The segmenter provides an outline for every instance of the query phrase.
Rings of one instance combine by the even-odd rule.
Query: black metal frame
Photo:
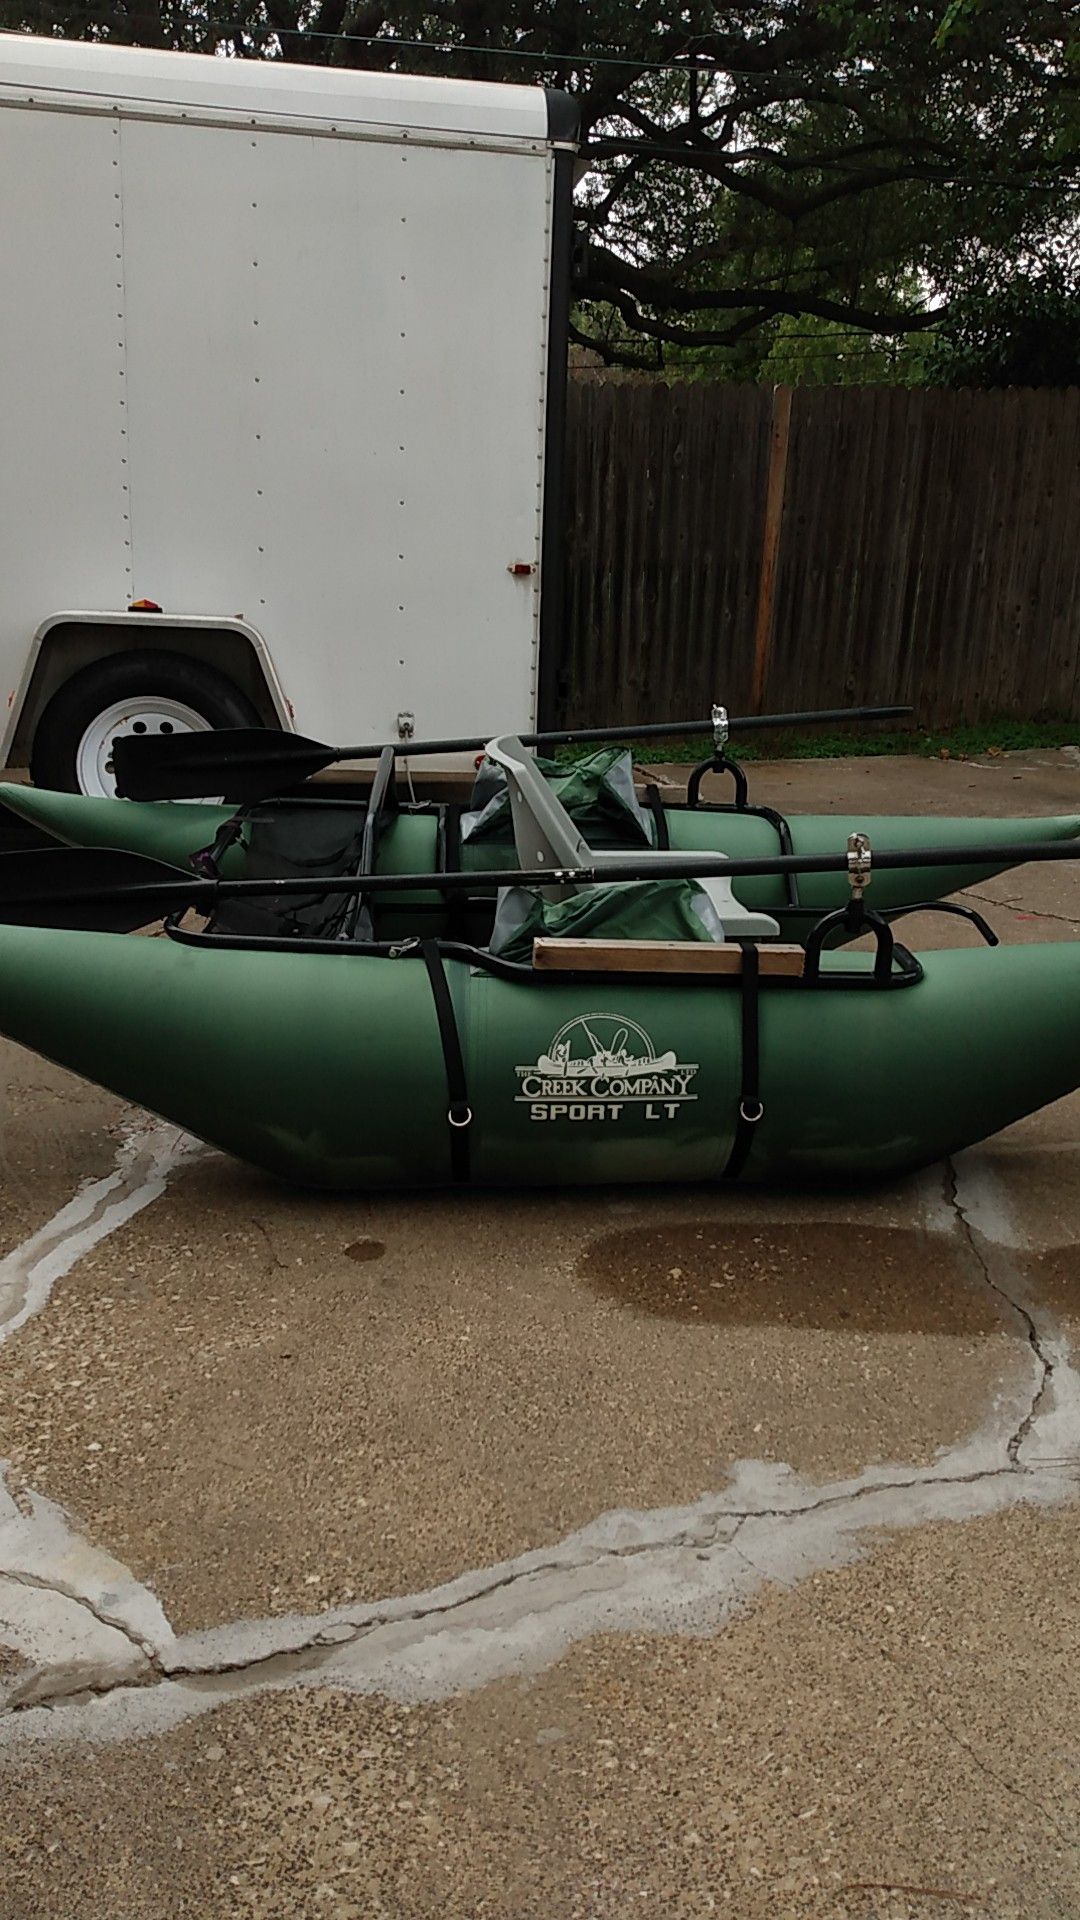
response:
[[[802,976],[771,976],[769,985],[834,990],[839,987],[896,988],[915,984],[924,977],[920,962],[893,934],[892,923],[915,912],[940,912],[970,921],[990,946],[1000,941],[978,911],[956,903],[934,901],[878,912],[867,908],[860,892],[842,907],[823,913],[799,903],[797,874],[784,873],[788,896],[786,913],[814,920],[806,944],[806,959]],[[169,916],[164,923],[167,936],[182,944],[220,949],[396,959],[425,951],[442,959],[454,958],[507,980],[538,982],[611,979],[609,974],[581,968],[538,973],[531,965],[506,961],[458,935],[427,940],[376,941],[366,894],[359,893],[344,936],[334,939],[244,935],[182,928],[183,909]],[[749,807],[746,772],[721,749],[693,769],[685,802],[670,809],[749,814],[766,819],[778,834],[782,855],[794,855],[789,824],[775,809]],[[462,870],[445,864],[451,847],[450,821],[456,826],[462,809],[447,803],[421,803],[399,810],[393,751],[387,747],[381,756],[368,802],[358,874],[373,874],[381,834],[388,819],[400,810],[437,816],[436,854],[445,872]],[[841,933],[843,945],[869,933],[875,936],[876,950],[873,969],[820,971],[822,956],[831,933]],[[490,893],[471,896],[456,889],[439,889],[440,872],[430,875],[432,889],[442,891],[440,903],[412,901],[410,913],[449,913],[459,928],[463,916],[489,905]],[[700,802],[700,786],[707,772],[731,773],[735,786],[735,803]],[[740,976],[680,975],[680,984],[714,988]],[[499,886],[497,871],[489,876],[492,892]],[[454,831],[453,849],[460,853],[460,840]],[[309,798],[303,804],[326,804]]]
[[[396,960],[422,956],[424,945],[435,945],[441,958],[461,961],[476,969],[515,983],[554,985],[561,983],[611,981],[611,973],[585,968],[539,971],[526,963],[508,961],[466,941],[443,938],[428,943],[415,936],[395,941],[311,939],[217,933],[207,929],[187,929],[180,924],[187,910],[179,908],[163,922],[166,935],[179,944],[202,949]],[[810,987],[826,991],[849,987],[894,989],[914,985],[925,976],[917,958],[893,938],[881,921],[898,969],[886,976],[863,969],[812,974],[766,976],[768,987],[789,990]],[[736,987],[738,975],[664,975],[665,981],[697,990]]]

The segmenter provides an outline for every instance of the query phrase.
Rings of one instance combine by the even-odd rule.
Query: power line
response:
[[[456,54],[482,55],[494,59],[518,59],[549,67],[610,66],[630,68],[636,71],[674,72],[685,73],[714,71],[714,64],[703,64],[708,58],[689,50],[676,60],[643,60],[618,54],[581,51],[570,53],[545,52],[516,47],[504,47],[460,42],[439,42],[386,35],[367,36],[345,32],[333,33],[304,27],[280,28],[268,24],[264,27],[244,27],[233,33],[221,32],[220,40],[234,42],[259,36],[279,41],[301,42],[312,40],[352,43],[391,51],[412,50],[436,53],[444,57]]]
[[[494,47],[486,44],[410,39],[393,35],[362,35],[343,31],[334,33],[307,27],[285,28],[268,24],[262,27],[246,26],[233,33],[222,32],[220,39],[237,41],[258,36],[279,40],[315,40],[359,44],[382,49],[409,49],[448,55],[461,53],[487,56],[494,59],[518,59],[548,66],[611,66],[631,68],[637,71],[708,74],[727,70],[713,57],[690,46],[674,60],[644,60],[617,53],[581,50],[570,52],[540,51],[518,47]]]

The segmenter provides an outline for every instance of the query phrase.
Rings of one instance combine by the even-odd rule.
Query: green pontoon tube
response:
[[[242,807],[100,799],[0,784],[0,801],[17,817],[66,845],[122,848],[175,864],[239,875],[331,874],[358,868],[364,858],[378,874],[454,871],[476,874],[480,921],[460,897],[434,895],[412,904],[427,913],[426,932],[475,935],[489,909],[494,876],[515,861],[511,812],[488,764],[481,768],[472,800],[465,807],[411,802],[388,748],[370,794],[334,797],[319,788]],[[875,906],[883,913],[972,887],[1023,859],[1031,841],[1069,840],[1080,834],[1080,815],[1011,820],[805,815],[785,818],[771,808],[752,806],[743,771],[721,745],[691,778],[686,802],[663,803],[655,789],[635,794],[629,754],[603,747],[572,766],[535,762],[593,847],[630,853],[648,849],[716,853],[747,860],[789,853],[812,856],[841,851],[851,831],[866,830],[874,845],[899,850],[937,845],[958,848],[957,863],[929,874],[914,865],[879,875]],[[821,913],[844,903],[844,874],[762,873],[745,879],[741,895],[746,906],[773,914],[783,940],[803,940]],[[723,804],[701,800],[702,778],[710,770],[734,778],[734,800]],[[992,842],[1004,850],[1003,858],[989,865],[963,853]],[[407,913],[391,931],[411,931]]]
[[[1080,1085],[1080,943],[910,954],[864,899],[912,850],[874,850],[858,835],[845,852],[727,861],[715,855],[597,852],[504,740],[518,861],[488,913],[487,940],[385,936],[384,915],[407,916],[406,900],[469,894],[470,874],[348,872],[313,880],[204,878],[130,853],[51,850],[0,859],[0,1031],[268,1172],[305,1185],[368,1190],[402,1186],[853,1180],[900,1175],[971,1144]],[[807,936],[805,948],[784,948],[772,937],[768,914],[745,903],[754,868],[759,878],[831,879],[848,901]],[[283,932],[288,905],[323,893],[352,904],[352,924],[333,933]],[[918,849],[913,861],[926,893],[930,872],[950,872],[961,851]],[[833,932],[873,935],[874,951],[825,951]],[[121,931],[166,916],[167,939],[123,938]],[[275,909],[261,932],[244,932],[244,917],[261,898]],[[1074,849],[1047,841],[1026,850],[1041,861],[1071,856]],[[988,843],[976,863],[995,870],[1007,849]]]

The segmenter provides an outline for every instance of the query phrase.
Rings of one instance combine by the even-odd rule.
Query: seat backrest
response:
[[[591,848],[516,735],[490,740],[484,752],[506,772],[518,865],[523,871],[557,867],[590,867],[602,873],[603,867],[624,865],[628,857],[625,851]],[[770,915],[745,909],[732,892],[730,881],[723,875],[703,875],[696,881],[713,903],[721,928],[720,937],[766,939],[777,936],[779,925]],[[652,850],[631,855],[643,874],[662,878],[670,867],[685,871],[686,853]],[[578,890],[572,885],[552,884],[537,889],[548,901],[562,900]]]
[[[517,736],[510,735],[489,742],[485,751],[488,758],[503,768],[506,774],[518,865],[523,870],[590,865],[592,850]],[[538,890],[550,901],[565,898],[576,890],[570,885],[549,885]]]

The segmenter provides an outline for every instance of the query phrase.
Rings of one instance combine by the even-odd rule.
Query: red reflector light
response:
[[[159,614],[163,611],[161,606],[149,599],[144,598],[133,601],[128,608],[129,612],[148,612]]]

